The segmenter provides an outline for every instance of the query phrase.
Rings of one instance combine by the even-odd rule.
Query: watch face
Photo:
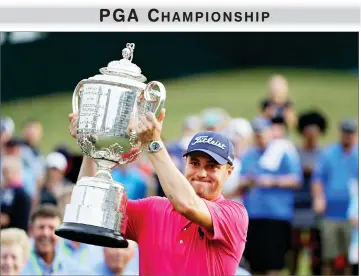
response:
[[[160,144],[156,142],[153,142],[151,145],[151,150],[154,151],[158,151],[160,148]]]

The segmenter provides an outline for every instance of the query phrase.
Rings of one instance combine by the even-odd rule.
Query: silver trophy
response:
[[[129,163],[135,161],[143,149],[141,144],[138,140],[136,129],[139,116],[149,111],[154,112],[157,118],[164,104],[166,96],[165,88],[160,82],[154,81],[145,84],[146,79],[141,73],[141,69],[132,62],[135,45],[129,42],[122,52],[123,59],[110,62],[107,67],[101,68],[99,74],[79,82],[74,91],[72,103],[74,112],[79,112],[79,116],[77,132],[77,143],[83,154],[92,158],[97,166],[97,174],[93,177],[84,177],[79,179],[73,190],[70,203],[66,205],[63,222],[55,232],[59,236],[67,239],[84,243],[107,247],[124,248],[128,246],[127,240],[122,236],[125,232],[127,221],[126,213],[127,197],[125,189],[120,183],[113,181],[111,171],[115,165]]]

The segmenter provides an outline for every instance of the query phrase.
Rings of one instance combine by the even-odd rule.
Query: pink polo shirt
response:
[[[244,206],[240,203],[224,199],[222,195],[217,201],[213,202],[205,200],[212,217],[214,233],[209,233],[196,224],[191,222],[181,215],[177,213],[168,199],[159,197],[154,197],[128,202],[127,208],[128,222],[125,237],[138,242],[140,258],[140,275],[235,275],[239,263],[245,247],[248,225],[248,215]]]

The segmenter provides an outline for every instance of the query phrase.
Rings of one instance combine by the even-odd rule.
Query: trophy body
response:
[[[149,111],[158,116],[164,104],[166,94],[164,86],[155,80],[145,85],[146,78],[141,74],[140,68],[131,62],[134,48],[134,44],[127,44],[127,48],[123,49],[123,60],[110,62],[107,67],[100,69],[101,74],[79,82],[73,94],[73,112],[79,112],[77,135],[77,143],[83,154],[93,159],[97,166],[97,174],[93,177],[83,177],[79,179],[72,192],[71,201],[66,207],[63,222],[55,232],[58,236],[75,241],[107,247],[128,247],[128,242],[122,236],[125,232],[127,221],[126,211],[127,199],[126,191],[120,183],[113,181],[110,170],[117,164],[126,164],[135,161],[142,151],[141,143],[138,141],[136,129],[139,116]],[[159,90],[153,90],[156,86]]]

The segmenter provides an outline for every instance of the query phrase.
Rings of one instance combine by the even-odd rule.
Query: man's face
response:
[[[286,137],[286,130],[284,125],[282,124],[272,124],[271,128],[272,130],[272,134],[273,138],[278,139],[282,139]]]
[[[273,77],[275,78],[271,79],[268,85],[268,89],[270,98],[276,103],[281,104],[285,101],[286,101],[288,93],[288,84],[286,80],[282,78],[278,77]]]
[[[134,248],[130,247],[128,248],[104,248],[104,258],[107,265],[110,270],[115,274],[120,273],[123,271],[126,265],[131,259],[133,255],[134,251]]]
[[[32,145],[37,145],[41,140],[43,136],[43,128],[40,122],[33,122],[31,123],[30,123],[24,127],[23,134],[26,140]]]
[[[48,171],[48,176],[49,182],[57,182],[61,181],[64,177],[65,173],[65,171],[62,171],[56,168],[48,168],[47,173]]]
[[[255,142],[258,147],[262,148],[266,147],[268,143],[269,143],[272,138],[272,132],[271,127],[260,132],[255,132]]]
[[[354,131],[353,133],[347,132],[341,132],[341,142],[343,146],[347,148],[351,147],[355,143],[356,139],[356,134]]]
[[[208,200],[215,200],[220,196],[223,185],[223,182],[227,179],[232,172],[233,168],[227,164],[223,165],[218,164],[215,160],[208,155],[202,152],[195,152],[188,155],[186,165],[185,172],[185,176],[195,190],[197,195]]]
[[[312,143],[313,144],[317,144],[317,143],[319,140],[321,133],[320,129],[318,126],[314,125],[309,125],[311,126],[306,126],[303,131],[303,133],[304,139]]]
[[[0,274],[4,276],[7,275],[20,275],[20,273],[25,263],[25,256],[23,255],[23,251],[20,245],[16,244],[12,244],[14,245],[2,245],[1,248],[1,272]]]
[[[31,234],[35,241],[35,246],[37,253],[41,255],[48,254],[54,252],[57,243],[59,239],[59,237],[55,235],[55,231],[60,225],[61,221],[59,217],[37,217],[34,221],[31,228]]]

